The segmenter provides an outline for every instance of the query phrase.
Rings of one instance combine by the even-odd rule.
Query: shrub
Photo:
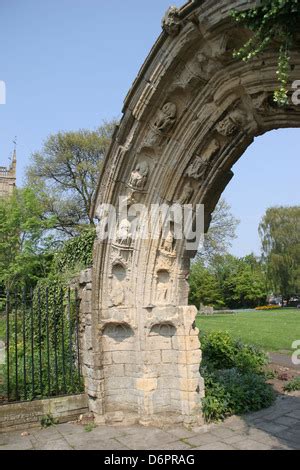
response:
[[[234,367],[243,372],[250,372],[261,373],[267,362],[267,357],[265,353],[257,347],[253,345],[247,345],[239,341],[234,339],[226,332],[210,332],[212,333],[202,335],[201,339],[203,358],[203,364],[214,369],[230,369]]]
[[[295,391],[296,391],[300,390],[300,376],[296,376],[298,377],[295,377],[284,386],[284,391],[290,392]]]
[[[251,372],[243,373],[236,369],[227,369],[229,370],[216,371],[212,372],[202,371],[204,377],[206,388],[206,395],[202,402],[202,408],[205,420],[208,422],[222,420],[228,416],[235,414],[243,414],[252,411],[256,411],[269,406],[275,401],[275,393],[271,386],[265,382],[264,376]]]
[[[241,414],[257,410],[271,405],[275,398],[275,393],[270,385],[266,383],[266,378],[263,372],[263,368],[267,361],[267,357],[265,353],[255,346],[245,344],[232,338],[227,332],[212,332],[208,334],[203,334],[201,340],[202,344],[203,358],[201,372],[205,382],[206,395],[202,402],[202,408],[204,417],[207,422],[217,421],[222,420],[233,414]]]

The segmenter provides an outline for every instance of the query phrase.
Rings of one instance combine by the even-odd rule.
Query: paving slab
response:
[[[28,429],[27,435],[19,431],[0,434],[0,450],[42,449],[53,450],[182,450],[270,450],[284,449],[289,450],[300,449],[300,398],[287,396],[278,398],[276,404],[269,409],[239,417],[233,416],[220,423],[206,425],[202,427],[186,428],[179,425],[162,427],[145,427],[140,425],[124,426],[97,426],[92,428],[73,423],[52,426],[46,429]]]

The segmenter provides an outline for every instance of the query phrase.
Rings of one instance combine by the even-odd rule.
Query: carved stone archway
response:
[[[189,2],[180,9],[171,8],[163,19],[163,31],[146,60],[125,100],[122,120],[114,135],[98,185],[94,207],[94,216],[99,203],[117,204],[120,194],[143,204],[182,202],[201,203],[205,205],[205,221],[208,228],[212,212],[224,189],[233,176],[231,168],[256,136],[279,127],[300,127],[300,110],[293,105],[282,109],[273,105],[272,95],[276,85],[277,52],[271,50],[247,64],[232,59],[232,50],[243,44],[249,33],[233,24],[230,15],[232,8],[248,8],[255,5],[256,1],[242,0],[201,0]],[[188,305],[188,289],[187,278],[190,260],[194,253],[186,252],[184,243],[177,241],[172,249],[162,250],[161,240],[132,240],[126,236],[126,221],[115,243],[97,240],[94,247],[94,260],[92,276],[92,290],[86,292],[85,346],[83,353],[84,371],[91,409],[99,422],[181,422],[190,423],[201,422],[201,399],[204,395],[204,383],[198,372],[201,355],[197,329],[194,325],[196,308]],[[295,51],[291,56],[291,79],[296,80],[300,75],[300,54]]]

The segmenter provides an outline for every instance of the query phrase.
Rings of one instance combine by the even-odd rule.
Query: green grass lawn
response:
[[[293,351],[291,347],[293,341],[300,340],[300,309],[280,309],[273,311],[260,311],[240,312],[232,314],[219,314],[208,316],[198,316],[196,320],[197,325],[200,331],[208,332],[213,331],[227,331],[234,337],[240,339],[246,343],[255,344],[267,351]]]

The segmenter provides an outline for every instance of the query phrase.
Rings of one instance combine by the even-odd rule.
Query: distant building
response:
[[[16,185],[16,148],[13,153],[13,158],[11,164],[9,168],[0,166],[0,197],[6,197],[11,195]]]

